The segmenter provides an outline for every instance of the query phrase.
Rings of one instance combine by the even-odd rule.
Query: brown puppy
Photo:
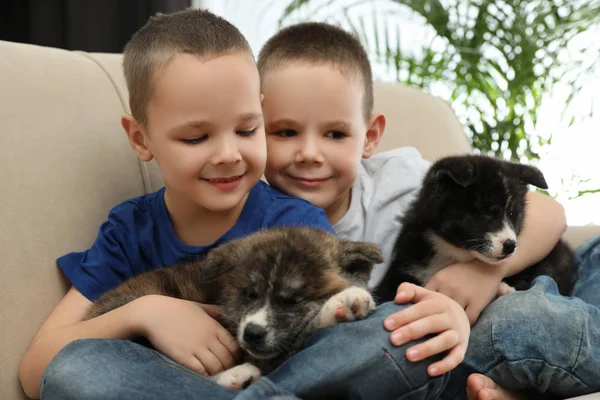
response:
[[[125,282],[96,300],[86,318],[92,318],[110,311],[144,295],[157,294],[208,304],[222,305],[223,315],[220,321],[238,340],[248,362],[214,376],[216,382],[226,387],[240,388],[259,378],[262,372],[269,372],[299,349],[306,338],[315,331],[342,321],[363,318],[374,308],[374,302],[366,288],[373,265],[383,261],[380,249],[375,244],[344,241],[329,233],[311,228],[286,227],[264,230],[230,242],[210,251],[205,258],[142,274]]]

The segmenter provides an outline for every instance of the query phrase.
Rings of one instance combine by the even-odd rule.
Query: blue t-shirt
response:
[[[285,195],[260,180],[250,192],[237,223],[219,239],[207,246],[194,246],[186,245],[177,238],[169,218],[164,199],[164,188],[152,193],[128,200],[114,207],[109,213],[108,220],[101,225],[97,239],[89,250],[82,252],[73,252],[59,258],[57,262],[70,281],[84,296],[93,301],[104,292],[118,285],[127,279],[144,272],[174,265],[180,262],[206,253],[211,249],[231,240],[248,235],[261,229],[279,226],[310,226],[334,233],[324,211],[301,199]]]

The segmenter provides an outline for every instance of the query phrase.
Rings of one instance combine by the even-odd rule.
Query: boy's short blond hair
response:
[[[235,52],[246,53],[252,58],[252,51],[247,41],[238,29],[226,20],[206,10],[192,9],[182,11],[170,14],[158,14],[150,18],[148,22],[134,34],[124,49],[123,67],[129,93],[129,99],[132,115],[141,124],[145,126],[148,120],[147,109],[152,97],[153,83],[161,69],[177,54],[191,54],[200,58],[208,59]]]
[[[346,75],[356,74],[361,80],[364,89],[363,102],[363,109],[365,120],[369,119],[373,111],[373,80],[371,66],[366,52],[358,39],[353,35],[338,27],[329,24],[316,22],[307,22],[284,28],[268,40],[261,50],[258,57],[258,66],[262,83],[267,82],[267,73],[294,61],[304,62],[314,64],[331,64]]]

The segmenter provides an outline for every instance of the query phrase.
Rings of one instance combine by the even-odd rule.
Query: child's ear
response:
[[[362,157],[367,158],[371,157],[375,152],[380,141],[384,133],[385,128],[386,124],[386,119],[383,113],[376,113],[371,116],[368,125],[368,129],[365,137],[365,141],[363,153]]]
[[[147,144],[146,134],[143,130],[142,126],[138,122],[131,114],[124,114],[121,120],[121,124],[127,135],[132,148],[141,161],[148,161],[152,160],[153,156]]]

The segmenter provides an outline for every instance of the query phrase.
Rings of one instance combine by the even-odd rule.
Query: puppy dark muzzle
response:
[[[259,324],[253,323],[248,323],[244,329],[244,330],[240,344],[242,348],[255,358],[264,360],[271,359],[281,354],[281,350],[275,343],[267,343],[267,329]]]
[[[515,241],[511,239],[507,239],[503,244],[503,256],[507,256],[511,254],[515,251],[516,247],[516,241]]]
[[[265,328],[257,324],[250,323],[245,326],[243,337],[244,341],[247,343],[249,347],[258,349],[259,350],[264,348],[264,341],[267,332]]]

